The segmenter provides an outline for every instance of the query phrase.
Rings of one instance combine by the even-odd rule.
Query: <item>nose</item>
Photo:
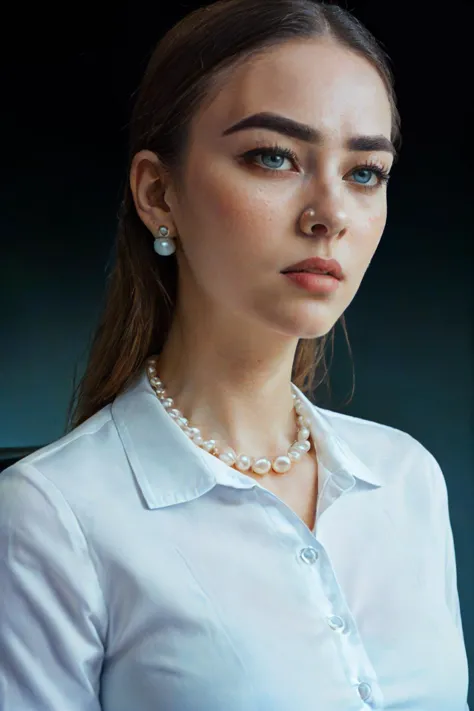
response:
[[[341,205],[330,205],[326,203],[324,206],[310,207],[303,212],[300,218],[300,229],[305,235],[332,238],[343,236],[347,230],[348,220],[348,216]]]

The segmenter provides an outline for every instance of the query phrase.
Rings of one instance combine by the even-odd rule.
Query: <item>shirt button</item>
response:
[[[368,700],[371,694],[371,687],[368,683],[364,682],[363,682],[358,685],[358,691],[361,698],[361,699],[365,701]]]
[[[330,627],[334,630],[338,631],[342,631],[345,627],[343,619],[338,616],[334,615],[327,618],[328,623]]]
[[[300,557],[304,562],[308,564],[312,564],[318,559],[319,555],[315,549],[311,547],[305,547],[300,552]]]

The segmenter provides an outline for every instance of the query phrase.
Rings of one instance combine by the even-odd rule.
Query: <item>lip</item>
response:
[[[299,272],[292,272],[290,271],[283,274],[287,279],[292,281],[297,286],[311,293],[323,295],[324,294],[330,294],[337,290],[340,284],[340,281],[331,275],[305,271]]]
[[[338,280],[342,280],[344,275],[340,263],[334,259],[329,259],[329,260],[318,257],[312,257],[292,265],[284,270],[283,271],[284,274],[300,272],[321,273],[326,272],[331,276]]]

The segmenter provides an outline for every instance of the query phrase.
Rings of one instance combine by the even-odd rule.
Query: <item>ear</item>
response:
[[[134,202],[138,216],[154,236],[159,225],[166,225],[172,234],[176,230],[171,210],[175,194],[168,174],[156,154],[148,150],[142,150],[135,154],[132,160],[130,171],[129,180]]]

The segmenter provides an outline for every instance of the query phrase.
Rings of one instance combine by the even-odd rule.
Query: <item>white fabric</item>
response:
[[[129,390],[71,433],[20,461],[0,475],[0,708],[4,711],[361,711],[371,709],[394,711],[467,711],[468,670],[457,592],[455,555],[444,477],[434,457],[415,438],[394,428],[316,407],[303,397],[311,411],[311,427],[319,457],[320,489],[314,533],[281,500],[251,478],[230,468],[195,446],[169,417],[150,388],[144,369]]]

